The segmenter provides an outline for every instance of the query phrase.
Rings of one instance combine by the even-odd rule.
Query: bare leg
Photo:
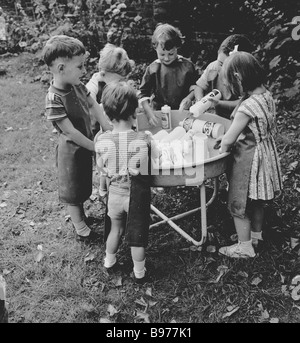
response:
[[[229,257],[238,258],[254,257],[255,253],[252,245],[251,234],[251,220],[247,217],[245,218],[233,217],[235,226],[238,236],[238,243],[230,246],[220,248],[219,251],[222,254]]]
[[[131,247],[131,255],[133,260],[139,262],[143,261],[145,258],[145,248],[143,247]]]
[[[257,232],[261,232],[262,230],[264,218],[264,208],[260,202],[257,202],[254,206],[253,210],[252,219],[252,231]]]
[[[83,209],[82,203],[78,205],[68,205],[67,209],[70,216],[73,224],[75,228],[77,234],[84,237],[89,236],[89,235],[91,231],[89,227],[86,224],[84,220],[83,211],[82,213]]]
[[[131,253],[134,266],[133,271],[136,279],[138,280],[142,280],[145,276],[146,269],[145,268],[145,248],[143,247],[131,247]]]
[[[251,224],[252,222],[251,234],[252,242],[253,246],[257,247],[259,243],[259,240],[263,241],[262,234],[262,230],[264,218],[264,210],[263,203],[260,201],[253,201],[252,208],[252,216],[251,214],[252,219]]]
[[[243,219],[238,217],[233,217],[235,226],[238,236],[239,241],[243,242],[245,241],[249,241],[251,238],[251,223],[249,219],[247,217]]]
[[[119,245],[120,239],[124,231],[124,220],[122,219],[111,219],[111,229],[106,242],[106,252],[111,253],[109,254],[114,254],[117,252]]]

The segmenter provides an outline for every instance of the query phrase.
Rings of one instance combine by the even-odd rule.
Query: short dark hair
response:
[[[233,94],[240,96],[244,93],[251,91],[260,86],[266,82],[266,73],[265,71],[259,62],[252,54],[245,52],[235,52],[228,57],[225,61],[222,67],[221,72],[223,76],[225,81],[230,88]]]
[[[152,46],[153,46],[155,50],[159,44],[164,50],[168,50],[168,51],[174,48],[174,47],[177,48],[181,47],[183,38],[181,33],[180,30],[169,24],[158,24],[152,36]]]
[[[135,89],[124,81],[110,83],[105,86],[103,91],[101,101],[103,105],[104,110],[110,120],[114,120],[118,121],[122,120],[127,121],[130,116],[134,115],[135,111],[138,106],[138,100],[137,95]]]
[[[42,52],[42,56],[45,62],[49,66],[51,66],[53,62],[58,58],[73,58],[74,56],[78,56],[82,55],[86,53],[86,49],[81,41],[75,38],[64,35],[55,35],[48,40],[45,45]]]
[[[229,56],[229,53],[233,51],[236,45],[238,45],[238,51],[243,51],[251,53],[254,51],[254,47],[250,40],[244,35],[242,34],[234,34],[229,36],[221,43],[221,44],[218,50],[218,54],[219,53],[223,52],[225,55]]]

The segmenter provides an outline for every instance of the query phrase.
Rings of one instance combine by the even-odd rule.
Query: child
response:
[[[138,174],[148,175],[148,158],[151,136],[143,132],[137,132],[132,130],[132,126],[135,121],[135,115],[138,104],[138,99],[135,90],[125,82],[109,83],[103,91],[102,102],[105,111],[113,125],[113,130],[98,135],[95,141],[95,145],[97,166],[106,172],[109,181],[107,207],[111,223],[110,231],[107,237],[106,246],[106,256],[104,260],[104,266],[109,271],[113,271],[117,265],[116,259],[116,255],[121,237],[126,227],[127,234],[134,266],[134,278],[137,283],[144,283],[147,279],[145,267],[145,248],[147,244],[150,212],[150,184],[145,186],[143,195],[139,196],[143,190],[137,190],[136,194],[140,199],[135,196],[132,188],[133,184],[136,180]],[[132,209],[132,221],[128,219]]]
[[[251,237],[262,239],[261,235],[264,216],[264,204],[274,198],[275,193],[282,190],[282,183],[280,165],[274,138],[276,131],[275,104],[270,92],[264,87],[265,73],[261,66],[254,56],[246,52],[235,52],[224,62],[222,73],[225,81],[234,95],[243,97],[231,116],[233,120],[231,126],[222,138],[220,150],[221,153],[228,151],[232,148],[233,163],[229,175],[229,185],[228,208],[233,218],[238,237],[238,243],[231,246],[219,248],[219,252],[230,257],[255,257]]]
[[[86,85],[87,88],[90,92],[92,97],[99,103],[101,102],[101,98],[103,89],[105,85],[111,82],[116,81],[126,80],[132,69],[134,65],[134,61],[129,59],[127,53],[124,49],[108,43],[100,52],[100,56],[98,66],[99,72],[93,74],[92,78],[90,80]],[[99,130],[99,126],[98,122],[92,121],[93,132],[95,136]]]
[[[243,51],[251,53],[253,49],[253,46],[246,36],[239,34],[233,34],[225,39],[221,44],[218,50],[217,60],[210,63],[196,83],[197,86],[194,91],[196,101],[198,101],[208,93],[214,89],[218,89],[222,95],[222,99],[220,100],[209,99],[214,105],[217,114],[227,118],[229,118],[231,113],[238,103],[239,100],[228,90],[220,76],[220,71],[223,64],[227,57],[234,51]]]
[[[52,81],[46,97],[46,118],[51,121],[59,134],[56,158],[58,170],[59,196],[60,202],[67,204],[67,209],[77,234],[77,240],[88,243],[98,238],[98,235],[89,228],[86,223],[83,208],[84,201],[88,199],[92,191],[92,155],[94,150],[93,137],[91,130],[91,124],[89,112],[96,117],[104,129],[110,128],[110,126],[100,110],[100,106],[92,99],[84,85],[80,82],[80,78],[85,74],[85,61],[86,51],[82,43],[77,39],[63,35],[58,35],[52,37],[47,41],[43,50],[43,57],[50,70],[53,75],[53,81]]]
[[[168,24],[161,24],[156,27],[152,37],[152,44],[157,54],[158,59],[151,63],[146,69],[140,87],[140,102],[144,110],[151,125],[157,124],[157,119],[152,110],[160,110],[163,105],[168,105],[173,109],[178,109],[182,110],[187,109],[191,106],[194,95],[192,86],[194,85],[197,79],[197,74],[193,63],[187,59],[176,54],[182,43],[182,39],[180,31],[174,27]],[[153,97],[151,106],[148,100]]]

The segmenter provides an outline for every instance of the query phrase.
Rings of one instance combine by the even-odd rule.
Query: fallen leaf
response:
[[[222,317],[222,319],[229,317],[237,311],[239,310],[239,306],[237,307],[236,307],[232,310],[229,312],[225,313]]]
[[[122,286],[122,277],[120,276],[115,277],[112,281],[114,283],[116,287],[118,287]]]
[[[300,306],[298,306],[294,304],[293,305],[293,309],[294,307],[297,308],[299,310],[300,310]]]
[[[43,259],[44,255],[42,251],[39,251],[35,258],[35,261],[38,263]]]
[[[248,278],[248,274],[247,273],[243,271],[239,271],[238,274],[239,275],[243,277]]]
[[[84,258],[84,262],[93,261],[95,258],[95,254],[91,253],[87,253],[86,257]]]
[[[262,318],[265,319],[269,319],[269,314],[267,310],[264,310],[262,313]]]
[[[148,314],[144,312],[137,311],[136,318],[136,319],[140,319],[144,320],[145,323],[150,323],[149,314]]]
[[[42,251],[43,249],[42,245],[38,245],[37,248],[37,250]]]
[[[145,294],[146,294],[150,296],[152,296],[152,288],[148,287],[147,288]]]
[[[289,170],[293,170],[296,169],[297,166],[299,162],[297,161],[295,161],[291,163],[288,168]]]
[[[210,246],[207,246],[206,251],[210,253],[212,253],[216,252],[216,247],[212,245],[208,245]]]
[[[281,289],[282,293],[286,296],[289,296],[290,294],[287,289],[287,285],[282,285]]]
[[[149,305],[147,303],[143,298],[142,296],[140,299],[135,300],[135,304],[136,303],[142,306],[146,307]]]
[[[187,250],[194,251],[202,251],[202,246],[198,246],[192,245],[194,246],[189,246],[191,247],[187,248]]]
[[[7,206],[7,203],[3,202],[0,204],[0,208],[3,208]]]
[[[101,317],[103,318],[100,318],[99,323],[112,323],[112,322],[109,318],[105,317]]]
[[[257,277],[253,279],[251,283],[251,285],[255,285],[256,286],[262,282],[262,279],[259,277]]]
[[[111,317],[115,315],[115,314],[119,312],[113,305],[109,304],[108,307],[107,311],[109,312],[109,316]]]
[[[154,306],[159,302],[155,301],[151,301],[150,299],[149,303],[149,307],[152,307]]]
[[[4,269],[2,274],[3,274],[4,276],[9,274],[12,272],[10,270]]]
[[[210,280],[209,283],[218,283],[223,275],[225,275],[228,271],[228,267],[225,265],[220,265],[217,269],[218,272],[219,270],[219,274],[215,280]]]
[[[178,296],[177,298],[176,296],[172,301],[175,303],[177,303],[179,300]]]

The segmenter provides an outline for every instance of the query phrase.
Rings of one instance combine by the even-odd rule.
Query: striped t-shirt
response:
[[[108,131],[96,137],[95,146],[97,167],[100,168],[102,174],[107,175],[110,179],[110,187],[108,191],[119,194],[129,194],[130,186],[130,176],[139,174],[146,175],[148,174],[149,154],[151,144],[150,141],[151,140],[150,136],[144,132],[136,132],[132,130],[115,133]]]

